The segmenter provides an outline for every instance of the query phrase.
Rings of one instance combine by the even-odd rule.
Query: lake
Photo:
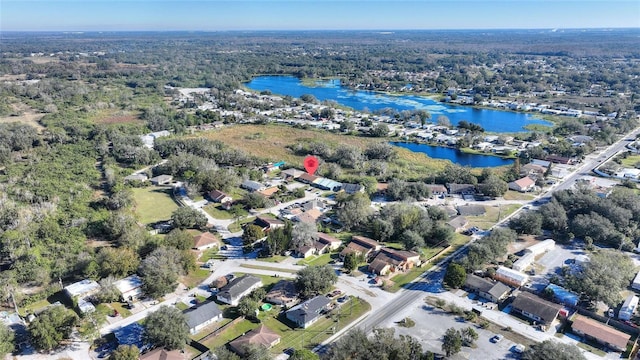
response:
[[[413,95],[393,95],[377,92],[358,90],[351,90],[341,86],[340,80],[319,81],[312,87],[304,85],[298,78],[290,76],[260,76],[245,84],[250,89],[257,91],[270,90],[273,94],[299,97],[304,94],[311,94],[321,101],[331,100],[356,110],[366,110],[373,111],[391,107],[397,111],[423,109],[431,113],[433,122],[441,115],[447,116],[452,124],[456,124],[462,120],[478,124],[489,132],[522,132],[527,130],[523,127],[530,124],[553,125],[549,122],[535,118],[532,114],[485,109],[479,109],[468,106],[458,106],[439,102],[429,98]]]
[[[495,156],[474,154],[464,153],[452,148],[435,146],[424,144],[397,142],[390,142],[390,144],[396,146],[404,148],[414,152],[421,152],[432,158],[442,159],[446,159],[463,166],[480,167],[494,167],[498,166],[511,165],[514,163],[514,159],[505,159]]]

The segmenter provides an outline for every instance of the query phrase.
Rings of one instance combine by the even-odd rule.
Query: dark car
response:
[[[293,348],[288,348],[284,350],[283,353],[288,354],[286,355],[292,356],[295,351],[295,349]]]

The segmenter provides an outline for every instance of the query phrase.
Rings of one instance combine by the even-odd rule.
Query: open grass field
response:
[[[529,193],[522,193],[515,191],[509,190],[504,194],[503,198],[506,200],[531,200],[535,198],[535,196]]]
[[[327,253],[317,256],[313,256],[306,259],[303,259],[297,262],[297,265],[318,266],[324,265],[327,264],[333,260],[338,258],[338,254],[336,253]]]
[[[314,141],[324,143],[332,147],[342,144],[354,145],[364,150],[371,142],[379,142],[385,140],[363,137],[337,134],[322,130],[311,130],[297,129],[290,126],[280,125],[253,125],[246,124],[226,127],[222,129],[205,132],[197,135],[211,139],[219,140],[236,149],[240,149],[269,161],[283,161],[302,168],[303,157],[293,153],[287,146],[302,142],[309,142]],[[405,149],[397,148],[399,158],[390,165],[391,170],[405,174],[414,174],[427,171],[437,171],[443,169],[447,161],[432,159],[421,153],[415,153]]]
[[[169,188],[151,186],[149,187],[132,189],[136,205],[135,206],[135,211],[141,223],[147,224],[163,220],[167,220],[171,218],[172,212],[178,208],[178,206],[171,196]]]
[[[195,287],[212,274],[208,269],[197,268],[197,269],[193,271],[187,275],[182,277],[180,281],[183,284],[188,287]]]
[[[511,205],[500,206],[502,207],[485,206],[486,210],[487,210],[485,214],[480,216],[468,216],[466,217],[469,222],[468,227],[476,226],[482,229],[488,229],[492,226],[496,224],[499,220],[509,215],[522,206],[518,204],[509,204]]]
[[[640,155],[631,155],[626,158],[621,159],[621,165],[627,168],[634,168],[639,167],[636,165],[640,164]]]
[[[231,213],[229,211],[222,209],[220,204],[209,204],[202,208],[206,211],[206,212],[214,218],[216,219],[225,220],[232,219],[233,217]],[[245,212],[247,214],[243,214],[245,215],[249,214]]]
[[[252,217],[247,217],[239,220],[239,221],[234,222],[228,226],[228,230],[231,232],[237,232],[242,230],[242,225],[252,222],[255,220],[255,216],[250,216]]]
[[[241,266],[240,267],[251,269],[261,270],[272,271],[281,272],[292,273],[292,274],[297,272],[296,270],[282,269],[284,268],[274,267],[264,266],[260,265],[248,264],[243,263],[239,265]]]

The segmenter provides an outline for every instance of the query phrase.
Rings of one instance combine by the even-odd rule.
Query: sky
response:
[[[203,31],[252,30],[395,30],[444,29],[527,29],[582,28],[640,28],[640,0],[448,0],[444,1],[428,0],[241,0],[0,0],[0,31],[121,31],[142,30],[165,31],[180,30]]]

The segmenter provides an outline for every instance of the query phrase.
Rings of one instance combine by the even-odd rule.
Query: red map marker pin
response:
[[[318,160],[315,156],[309,155],[304,160],[304,166],[306,171],[311,175],[313,175],[317,169],[319,165],[319,161]]]

